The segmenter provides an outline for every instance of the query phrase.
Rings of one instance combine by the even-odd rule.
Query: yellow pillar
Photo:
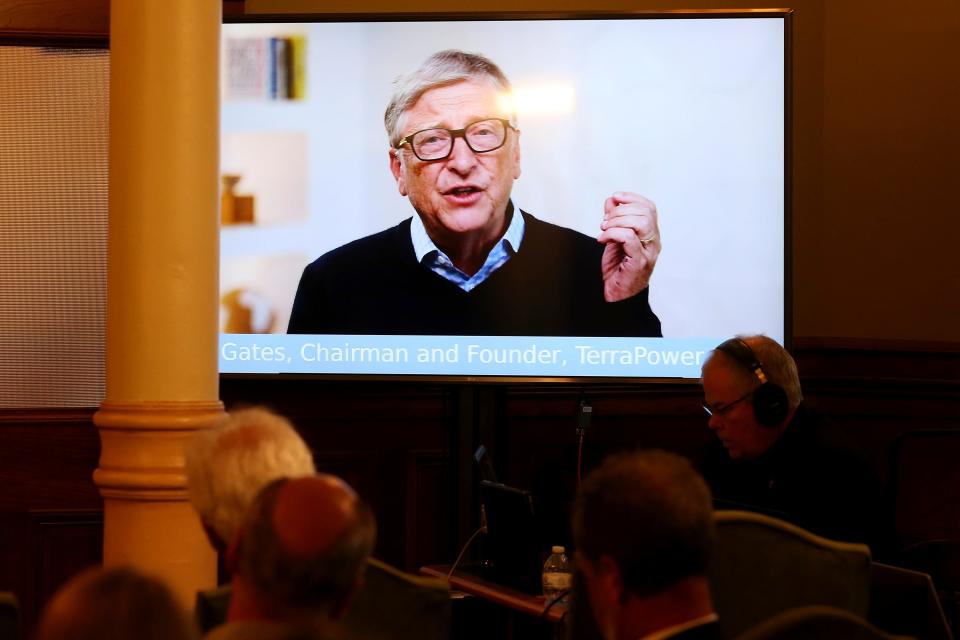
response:
[[[218,306],[218,76],[220,0],[112,0],[110,23],[110,80],[109,213],[106,398],[95,417],[101,439],[101,458],[93,477],[104,499],[104,564],[129,563],[167,579],[184,603],[192,604],[197,589],[215,584],[216,558],[186,497],[182,445],[197,429],[206,428],[224,413],[218,397],[217,356]]]

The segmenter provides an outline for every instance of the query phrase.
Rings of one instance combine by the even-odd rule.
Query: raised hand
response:
[[[652,201],[638,194],[630,192],[616,192],[604,201],[604,218],[601,224],[601,233],[596,240],[606,245],[602,257],[601,266],[604,283],[604,297],[607,302],[616,302],[632,297],[647,287],[661,249],[656,206]]]

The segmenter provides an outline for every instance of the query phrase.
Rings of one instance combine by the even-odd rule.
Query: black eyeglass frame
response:
[[[755,388],[739,398],[724,405],[718,406],[710,406],[705,400],[702,404],[702,407],[708,416],[712,416],[717,415],[721,417],[725,415],[735,406],[753,395],[756,391]]]
[[[401,139],[396,146],[397,151],[406,144],[417,158],[424,162],[432,162],[444,160],[450,156],[457,138],[462,138],[469,149],[476,154],[488,153],[504,147],[508,136],[508,130],[518,130],[507,118],[485,118],[467,124],[463,129],[450,129],[442,127],[431,127],[414,132]],[[504,125],[504,133],[503,138],[499,145],[490,149],[478,150],[473,147],[466,136],[466,131],[477,124],[489,121],[498,121]],[[413,145],[413,138],[422,132],[435,130],[448,132],[451,136],[448,150],[445,155],[434,158],[424,158],[419,155]]]

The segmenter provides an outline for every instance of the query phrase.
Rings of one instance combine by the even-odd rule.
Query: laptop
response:
[[[530,594],[540,594],[542,590],[542,556],[537,533],[538,529],[533,507],[532,494],[528,491],[484,479],[480,484],[480,498],[486,514],[487,532],[485,537],[486,561],[483,572],[485,578],[502,585]]]
[[[495,483],[498,481],[492,462],[491,457],[484,445],[480,444],[473,455],[478,467],[482,481],[483,480]]]

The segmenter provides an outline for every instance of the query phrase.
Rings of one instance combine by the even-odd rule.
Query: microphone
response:
[[[584,435],[591,422],[592,416],[592,407],[585,397],[581,397],[577,411],[577,421],[576,434],[578,439],[577,462],[577,486],[579,487],[581,480],[582,456],[584,439]]]
[[[590,425],[592,417],[592,407],[585,398],[580,400],[577,412],[577,424],[576,433],[578,437],[582,437],[587,429]]]

